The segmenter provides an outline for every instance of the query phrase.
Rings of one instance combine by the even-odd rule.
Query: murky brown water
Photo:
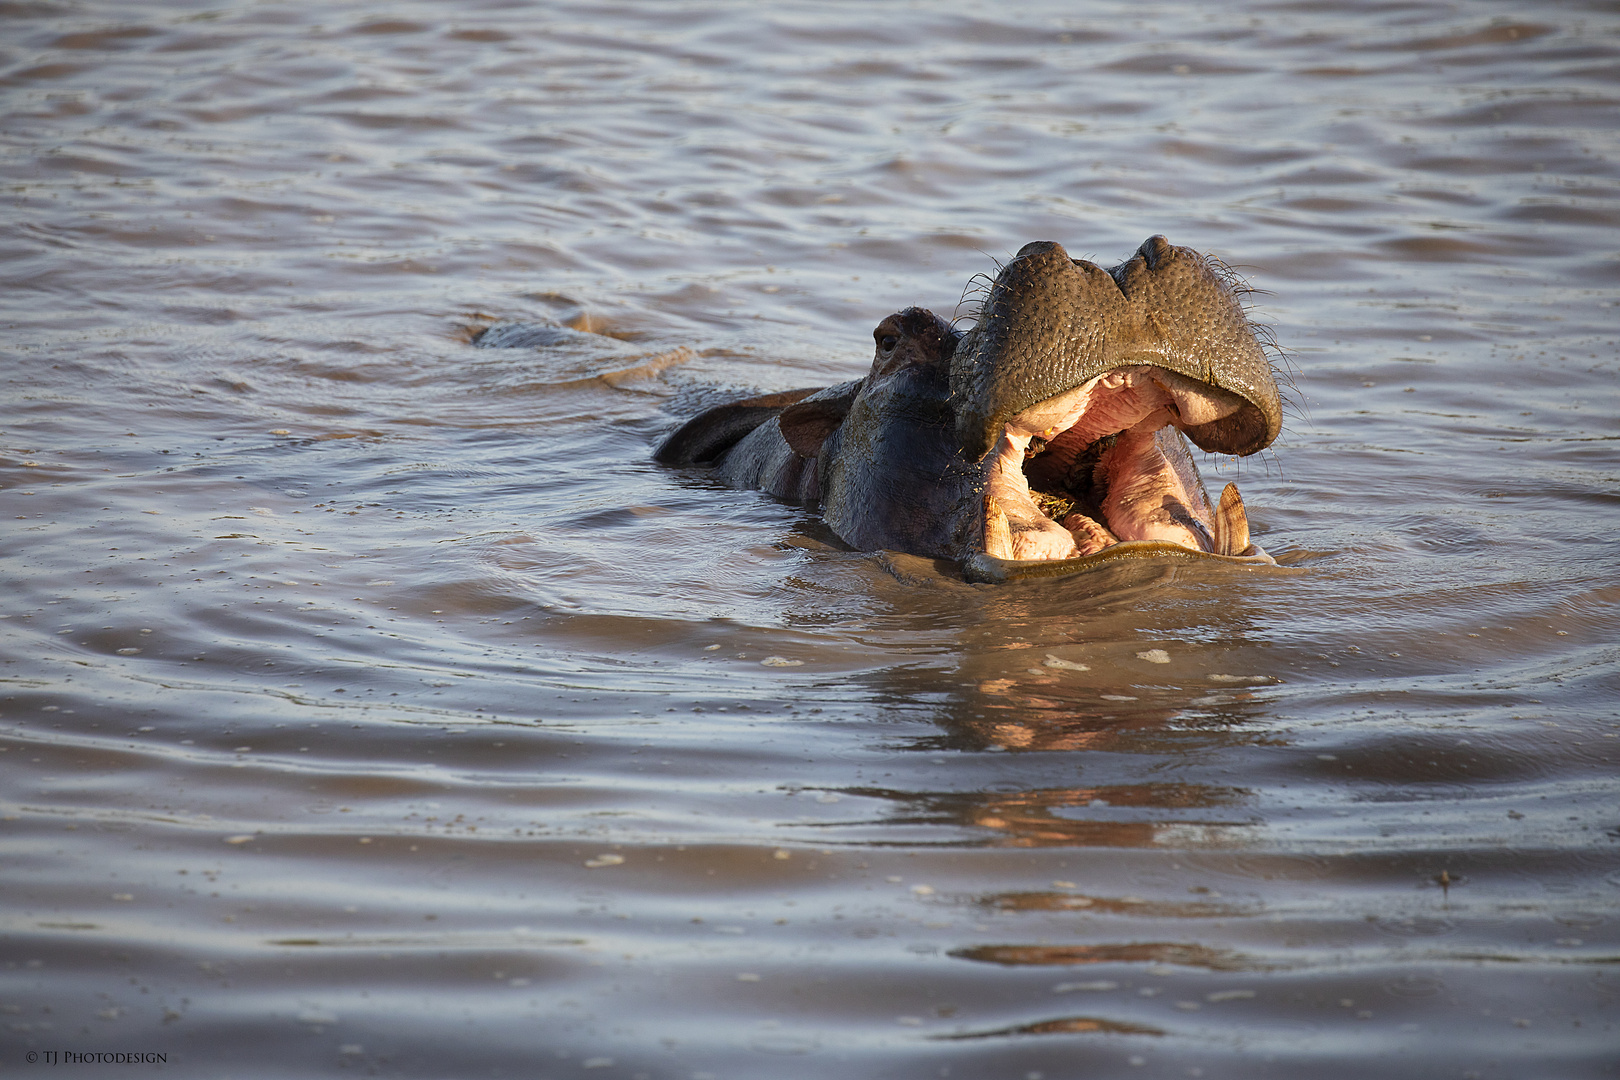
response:
[[[1,391],[0,411],[0,1072],[56,1074],[46,1053],[157,1052],[185,1076],[860,1077],[1586,1078],[1620,1076],[1620,258],[1620,16],[1606,3],[457,3],[43,0],[0,4]],[[1155,231],[1241,266],[1290,358],[1296,410],[1274,452],[1204,469],[1241,482],[1258,538],[1286,567],[1131,566],[1029,587],[965,586],[924,562],[841,551],[805,512],[648,462],[656,437],[720,389],[829,383],[864,371],[876,321],[908,303],[951,313],[970,277],[1036,238],[1112,264]],[[492,321],[542,318],[598,333],[548,350],[477,350],[468,337]]]

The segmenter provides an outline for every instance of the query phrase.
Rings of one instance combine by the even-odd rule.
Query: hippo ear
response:
[[[809,459],[819,457],[824,442],[843,422],[864,383],[864,379],[847,385],[846,392],[830,397],[813,397],[784,409],[778,419],[780,429],[793,451],[802,458]]]
[[[707,410],[687,422],[664,440],[654,453],[654,460],[662,464],[680,466],[713,463],[753,430],[774,418],[787,406],[817,392],[820,388],[805,388],[796,390],[744,399]]]

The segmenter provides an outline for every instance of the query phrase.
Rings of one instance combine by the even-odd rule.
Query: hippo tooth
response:
[[[1248,524],[1242,498],[1235,484],[1229,482],[1223,489],[1214,518],[1217,553],[1227,555],[1241,555],[1251,547]]]
[[[984,550],[985,554],[995,558],[1010,559],[1014,558],[1011,530],[1007,516],[993,496],[986,496],[985,501],[985,523]]]

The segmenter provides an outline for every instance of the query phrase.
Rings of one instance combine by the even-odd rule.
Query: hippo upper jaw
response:
[[[1281,430],[1280,400],[1267,355],[1225,276],[1204,256],[1155,235],[1128,261],[1109,270],[1070,257],[1060,244],[1045,241],[1028,244],[994,277],[973,330],[964,337],[951,361],[951,391],[960,445],[975,460],[990,452],[1007,421],[1112,370],[1133,365],[1151,365],[1204,387],[1214,414],[1189,413],[1177,418],[1177,426],[1204,450],[1237,455],[1253,454],[1270,444]]]

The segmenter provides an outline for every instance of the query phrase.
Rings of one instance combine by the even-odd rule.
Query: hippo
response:
[[[927,309],[912,307],[887,317],[874,329],[875,357],[866,376],[838,385],[750,397],[707,410],[676,429],[656,449],[654,460],[671,466],[707,466],[732,487],[760,489],[785,500],[815,505],[832,532],[856,550],[884,549],[956,562],[969,581],[992,582],[1071,573],[1103,559],[1165,556],[1273,563],[1251,540],[1242,498],[1232,483],[1212,502],[1187,445],[1241,457],[1271,445],[1281,426],[1280,398],[1262,337],[1245,315],[1230,274],[1205,256],[1154,235],[1127,261],[1110,269],[1070,257],[1058,242],[1029,243],[997,272],[965,333]]]

